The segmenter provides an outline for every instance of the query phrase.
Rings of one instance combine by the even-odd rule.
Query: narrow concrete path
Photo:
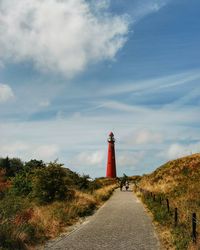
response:
[[[141,203],[130,190],[129,192],[116,190],[111,198],[90,218],[88,222],[83,224],[76,230],[69,235],[51,245],[50,244],[45,247],[45,250],[49,249],[52,250],[100,250],[104,249],[109,250],[159,250],[159,243],[154,231],[151,220],[145,211]]]

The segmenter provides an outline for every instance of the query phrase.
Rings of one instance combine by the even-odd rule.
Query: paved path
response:
[[[135,196],[133,192],[129,192],[116,190],[111,198],[91,217],[87,223],[85,223],[72,233],[61,240],[45,247],[45,250],[100,250],[104,249],[109,250],[159,250],[159,244],[152,225],[151,220],[144,210],[143,206]]]

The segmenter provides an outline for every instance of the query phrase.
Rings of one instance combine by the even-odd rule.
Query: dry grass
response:
[[[199,182],[200,178],[200,154],[197,154],[181,158],[167,163],[159,168],[155,171],[149,175],[145,175],[141,180],[140,185],[142,188],[154,193],[155,194],[162,194],[169,199],[171,209],[177,207],[179,214],[179,224],[183,223],[189,232],[188,235],[190,235],[191,229],[191,223],[192,213],[196,211],[198,221],[200,221],[200,186]],[[200,244],[198,239],[198,243],[194,246],[194,244],[190,243],[187,249],[200,249]],[[200,233],[200,226],[198,223],[196,231]],[[176,235],[181,234],[181,232],[175,232]]]
[[[0,208],[4,213],[4,219],[0,218],[0,242],[4,242],[4,250],[13,249],[39,249],[38,244],[43,244],[47,239],[51,239],[56,237],[63,232],[68,231],[68,227],[79,221],[80,217],[84,217],[92,214],[103,202],[109,198],[116,187],[116,184],[106,181],[107,186],[98,189],[91,193],[91,191],[85,192],[74,190],[74,198],[67,201],[56,201],[47,205],[39,205],[33,201],[31,202],[27,199],[22,199],[19,197],[5,197],[3,203],[0,203],[1,207]],[[36,242],[37,246],[34,246]]]
[[[106,201],[111,195],[115,189],[116,188],[116,184],[111,184],[113,185],[106,186],[100,189],[99,189],[94,192],[94,196],[97,202],[100,203],[103,201]]]
[[[75,198],[71,201],[55,202],[49,205],[41,206],[33,206],[33,214],[30,223],[34,225],[38,228],[38,234],[43,232],[43,238],[46,239],[46,238],[50,239],[54,238],[64,231],[66,231],[67,227],[77,222],[80,217],[91,215],[97,207],[101,205],[103,202],[109,198],[116,187],[116,184],[111,184],[113,185],[106,186],[97,190],[92,194],[85,193],[80,191],[75,191]]]

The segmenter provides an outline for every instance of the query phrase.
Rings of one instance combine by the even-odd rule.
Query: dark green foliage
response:
[[[37,169],[35,172],[33,179],[33,189],[32,193],[33,197],[37,199],[39,203],[47,203],[51,202],[55,200],[66,200],[72,198],[72,193],[68,190],[66,178],[67,176],[65,171],[62,167],[62,165],[55,162],[53,163],[51,163],[45,168]]]
[[[29,195],[32,191],[32,183],[34,178],[33,177],[37,169],[43,169],[47,166],[42,162],[44,161],[32,160],[28,161],[30,162],[26,162],[24,166],[22,166],[20,170],[15,176],[12,180],[12,184],[13,183],[11,191],[16,195],[20,195],[25,196]]]
[[[8,223],[4,224],[0,224],[0,249],[3,250],[14,250],[12,249],[19,250],[28,249],[25,246],[25,245],[19,237],[16,236],[18,235],[13,235],[13,225],[11,223]]]
[[[66,172],[66,176],[67,182],[69,186],[74,186],[74,187],[78,185],[80,175],[75,172],[72,171],[68,168],[64,168],[65,172]]]
[[[35,169],[39,169],[44,168],[46,167],[45,163],[41,160],[31,159],[33,160],[29,160],[31,161],[26,162],[24,167],[25,171],[29,172],[33,172]]]
[[[25,171],[22,171],[16,175],[13,179],[13,185],[11,191],[12,192],[16,195],[19,195],[26,196],[30,194],[32,190],[32,178],[31,174]]]
[[[5,173],[6,177],[13,177],[22,170],[24,165],[22,161],[20,159],[16,158],[11,158],[5,157],[7,158],[0,158],[0,167],[6,171]]]
[[[82,176],[76,173],[77,172],[72,172],[72,171],[66,168],[65,169],[66,175],[66,179],[68,186],[70,186],[77,189],[84,191],[87,191],[92,192],[97,189],[102,187],[102,185],[99,179],[91,180],[89,175],[82,175]]]
[[[5,176],[9,176],[11,173],[10,161],[8,157],[4,158],[1,158],[0,161],[0,167],[5,170]]]
[[[89,175],[82,175],[84,176],[79,176],[79,178],[77,180],[77,185],[80,190],[84,190],[88,189],[88,188],[90,184],[89,177],[90,179]]]

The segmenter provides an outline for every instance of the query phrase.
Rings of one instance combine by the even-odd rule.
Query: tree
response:
[[[40,160],[33,159],[25,163],[24,169],[27,171],[34,171],[36,169],[44,168],[46,167],[45,163],[41,160]]]
[[[5,170],[5,176],[8,176],[11,170],[10,169],[10,162],[8,157],[4,158],[1,158],[0,161],[0,167]]]
[[[11,173],[10,171],[10,176],[14,176],[22,170],[23,170],[24,164],[21,160],[22,159],[16,158],[12,158],[8,161],[10,161],[10,167]]]
[[[66,175],[64,168],[62,168],[62,164],[58,164],[57,162],[52,162],[54,163],[49,163],[49,165],[45,168],[37,169],[35,172],[33,182],[33,193],[32,191],[33,197],[34,197],[41,203],[48,203],[57,200],[64,200],[72,198],[72,195],[69,190],[67,186]]]
[[[0,167],[4,169],[5,169],[6,172],[5,173],[6,177],[12,177],[14,176],[23,169],[23,162],[18,158],[11,158],[5,157],[7,158],[0,158]]]
[[[21,168],[12,180],[13,181],[12,192],[16,195],[20,195],[25,196],[29,195],[32,191],[32,184],[34,173],[37,169],[45,168],[46,167],[42,160],[38,161],[39,160],[30,160],[30,161],[25,163],[23,167],[21,167]]]

